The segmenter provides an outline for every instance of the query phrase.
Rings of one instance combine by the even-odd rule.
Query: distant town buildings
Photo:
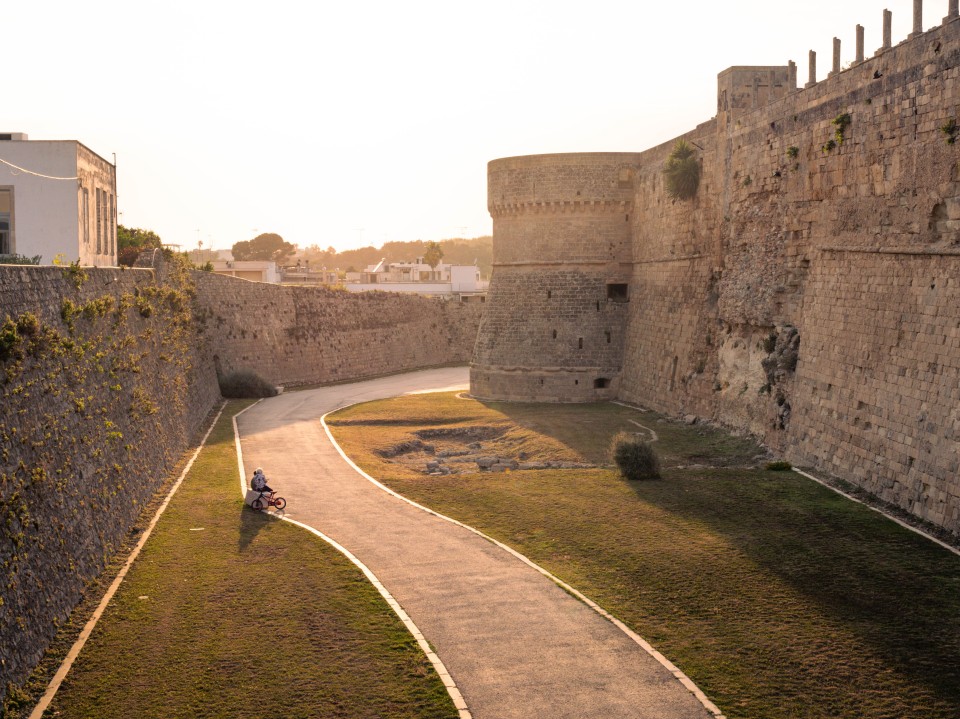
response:
[[[453,265],[441,263],[433,267],[425,263],[422,258],[418,258],[413,262],[397,262],[389,263],[384,260],[375,265],[370,265],[363,272],[346,273],[345,286],[348,291],[359,292],[375,290],[397,292],[406,292],[439,297],[452,297],[457,296],[463,299],[473,295],[480,296],[485,295],[488,283],[481,280],[479,267],[472,265]]]
[[[481,280],[479,268],[474,265],[454,265],[442,263],[433,268],[419,257],[413,262],[389,262],[382,260],[376,264],[367,266],[362,272],[347,272],[311,267],[308,262],[281,268],[281,281],[286,284],[341,286],[349,292],[377,291],[411,293],[444,298],[457,298],[463,301],[481,301],[485,295],[488,282]]]
[[[30,141],[25,133],[0,133],[0,255],[39,256],[41,264],[50,264],[58,259],[64,262],[78,261],[84,266],[115,266],[117,259],[117,195],[115,166],[77,141]]]
[[[281,282],[281,275],[275,262],[271,261],[251,260],[242,261],[230,260],[215,260],[211,262],[214,273],[259,282],[272,283],[276,284]]]

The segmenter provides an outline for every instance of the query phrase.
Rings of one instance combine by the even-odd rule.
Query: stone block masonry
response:
[[[914,6],[914,34],[896,45],[890,37],[890,12],[883,12],[884,42],[873,58],[864,58],[861,25],[853,65],[843,70],[837,42],[830,75],[818,83],[812,54],[809,84],[797,88],[796,65],[728,68],[718,76],[717,115],[681,137],[695,148],[701,167],[700,186],[693,200],[672,199],[664,188],[663,168],[675,140],[643,152],[531,156],[490,162],[488,205],[494,221],[494,272],[471,374],[475,393],[490,398],[585,402],[612,396],[667,412],[696,415],[757,436],[787,459],[854,482],[880,498],[960,535],[956,348],[956,278],[960,276],[960,39],[957,4],[951,1],[941,27],[921,31],[922,2]],[[626,312],[596,315],[595,305],[601,286],[625,283]],[[570,352],[569,337],[592,340],[600,328],[618,338],[607,354]]]
[[[158,284],[151,270],[90,269],[46,267],[4,267],[0,269],[0,563],[0,693],[25,679],[81,596],[86,582],[97,576],[220,397],[212,364],[192,340],[189,280],[183,275]]]
[[[413,295],[379,292],[357,294],[323,288],[285,287],[244,281],[207,273],[197,273],[197,329],[222,375],[247,369],[276,384],[289,386],[359,379],[387,373],[470,361],[484,304],[447,301]]]
[[[220,398],[217,371],[251,370],[278,384],[321,383],[466,361],[472,352],[483,306],[386,293],[351,294],[313,288],[286,288],[185,270],[158,260],[152,268],[134,270],[11,266],[0,267],[0,563],[0,701],[9,683],[16,685],[27,677],[81,596],[85,583],[99,574],[144,507],[189,445]]]
[[[810,305],[803,322],[804,349],[796,380],[793,456],[800,462],[823,467],[858,484],[875,495],[937,525],[952,527],[960,525],[960,493],[957,486],[960,460],[960,255],[838,249],[824,250],[809,280]]]

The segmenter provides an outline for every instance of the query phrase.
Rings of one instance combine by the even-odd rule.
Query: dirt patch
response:
[[[474,425],[455,427],[434,427],[415,431],[409,439],[374,451],[378,456],[426,475],[441,475],[551,469],[594,468],[593,464],[578,462],[543,452],[532,453],[518,449],[523,437],[512,436],[512,426]]]
[[[482,440],[490,440],[499,438],[507,433],[508,427],[487,425],[480,425],[476,426],[432,428],[416,431],[415,435],[422,439],[443,439],[453,441],[474,442]]]

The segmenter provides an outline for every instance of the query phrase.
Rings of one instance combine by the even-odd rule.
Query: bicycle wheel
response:
[[[264,503],[262,499],[258,498],[252,501],[251,507],[256,511],[260,511],[264,509]]]
[[[281,510],[285,508],[286,504],[286,500],[282,497],[278,497],[274,499],[273,504],[277,509]]]

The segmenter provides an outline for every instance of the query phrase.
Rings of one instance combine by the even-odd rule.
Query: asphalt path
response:
[[[517,557],[474,532],[429,513],[389,493],[359,474],[340,454],[328,438],[319,418],[328,412],[350,404],[418,391],[467,389],[467,368],[444,368],[285,394],[259,403],[238,418],[245,472],[249,479],[255,467],[263,467],[271,485],[288,499],[287,516],[318,530],[342,545],[373,571],[424,634],[448,670],[475,719],[505,719],[543,717],[554,719],[703,719],[714,716],[683,683],[624,631]]]

